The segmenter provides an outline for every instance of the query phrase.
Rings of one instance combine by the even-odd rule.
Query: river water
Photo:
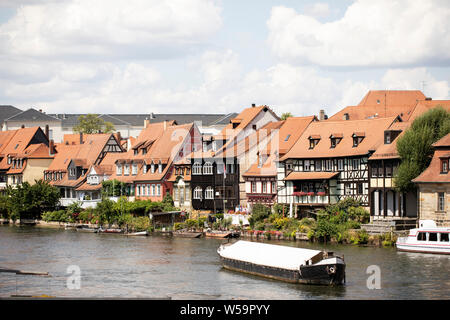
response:
[[[0,297],[8,297],[12,295],[47,295],[61,297],[104,298],[113,297],[129,298],[211,299],[281,299],[285,300],[300,299],[447,299],[450,295],[450,256],[397,252],[395,248],[379,248],[344,245],[327,245],[302,242],[274,241],[269,243],[316,249],[323,249],[344,255],[346,263],[346,285],[337,287],[291,284],[222,269],[216,250],[224,240],[203,238],[195,239],[158,236],[140,237],[126,237],[122,235],[81,233],[76,231],[38,227],[0,226],[0,268],[50,272],[51,277],[43,277],[0,273]],[[367,273],[368,266],[377,265],[380,271],[380,289],[368,289],[367,282],[373,273]],[[74,273],[68,273],[68,267],[74,265],[80,268],[80,289],[68,289],[68,280]],[[376,284],[371,278],[368,283]],[[72,285],[77,282],[69,281]]]

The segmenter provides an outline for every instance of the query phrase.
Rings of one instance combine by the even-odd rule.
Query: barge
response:
[[[332,285],[340,285],[345,283],[345,263],[343,258],[335,255],[331,252],[292,247],[240,240],[234,243],[222,244],[217,251],[221,259],[223,267],[227,269],[283,281],[293,283]]]

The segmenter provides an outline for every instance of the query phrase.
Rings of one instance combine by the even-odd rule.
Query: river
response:
[[[100,298],[116,297],[131,298],[156,298],[187,299],[191,300],[232,299],[290,300],[295,299],[448,299],[450,292],[450,256],[399,252],[394,248],[361,247],[348,245],[327,245],[302,242],[274,241],[269,243],[316,249],[323,249],[344,255],[346,264],[346,285],[335,287],[291,284],[222,269],[216,250],[224,240],[203,238],[195,239],[158,236],[140,237],[126,237],[121,235],[81,233],[76,231],[42,227],[0,226],[0,268],[50,272],[51,277],[45,277],[0,273],[0,297],[8,297],[12,295],[47,295],[61,297]],[[380,273],[380,289],[369,289],[366,282],[373,274],[367,272],[368,266],[378,266]],[[80,289],[68,289],[67,280],[75,273],[67,273],[69,265],[80,269]]]

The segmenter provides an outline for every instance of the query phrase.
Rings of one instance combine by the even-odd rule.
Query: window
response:
[[[320,139],[314,139],[310,138],[310,147],[308,148],[312,149],[318,144],[319,140]]]
[[[208,186],[205,191],[205,199],[214,199],[214,189],[210,186]]]
[[[284,141],[288,141],[291,135],[292,134],[288,134],[285,139]]]
[[[152,174],[155,173],[155,164],[153,163],[151,163],[151,172]]]
[[[160,196],[161,194],[161,185],[159,184],[158,183],[156,187],[158,188],[156,188],[157,192],[157,196]]]
[[[253,125],[252,126],[253,130],[257,130],[257,125],[255,124]]]
[[[69,168],[69,175],[71,176],[75,176],[75,168]]]
[[[212,163],[208,162],[206,162],[203,167],[203,174],[209,174],[207,175],[213,174],[213,167]]]
[[[213,141],[212,145],[212,149],[215,153],[217,150],[217,145],[216,141]]]
[[[371,176],[374,177],[378,177],[378,165],[377,163],[373,163],[371,169]]]
[[[352,169],[354,170],[358,170],[359,168],[359,159],[352,159]]]
[[[316,160],[315,163],[315,171],[321,171],[322,169],[322,160]]]
[[[310,171],[310,162],[309,160],[305,160],[304,165],[304,171]]]
[[[262,184],[262,193],[267,193],[267,182],[263,181]]]
[[[137,196],[139,196],[141,195],[141,186],[139,183],[137,186],[137,192],[136,190]]]
[[[224,172],[224,164],[222,163],[217,163],[216,170],[217,174],[223,174]]]
[[[391,136],[390,132],[385,132],[385,144],[390,144],[391,142]]]
[[[438,211],[444,211],[445,209],[445,193],[443,192],[438,192]]]
[[[424,232],[419,232],[417,238],[418,241],[426,241],[426,233]]]
[[[134,149],[134,155],[138,155],[139,150],[138,149]]]
[[[150,194],[150,185],[148,185],[150,184],[146,185],[146,195],[149,196]]]
[[[195,162],[192,168],[192,174],[194,175],[198,175],[202,173],[202,168],[201,163],[197,162]]]
[[[147,154],[147,149],[145,148],[142,149],[142,153],[143,155]]]
[[[385,170],[386,172],[386,177],[392,177],[392,165],[390,164],[386,164]]]
[[[344,160],[342,159],[338,159],[337,163],[338,171],[343,171],[344,169]]]
[[[137,164],[133,164],[132,167],[132,175],[136,175],[138,170],[138,166]]]
[[[162,169],[163,167],[161,162],[159,162],[158,167],[158,173],[162,173]]]
[[[124,169],[124,175],[129,175],[130,173],[130,166],[127,164],[125,164]]]
[[[230,164],[226,165],[228,166],[228,173],[233,174],[234,174],[234,164]]]
[[[251,191],[252,193],[256,193],[256,182],[252,181],[254,182],[251,182]]]
[[[449,233],[440,233],[440,241],[443,242],[449,242]]]
[[[276,181],[272,181],[272,192],[273,194],[277,193],[277,190]]]
[[[326,160],[325,165],[326,163],[326,171],[332,171],[333,169],[333,161],[331,160]]]
[[[196,199],[201,200],[202,198],[202,188],[198,186],[194,189],[193,198]]]
[[[154,196],[156,195],[156,187],[153,183],[151,186],[151,195]]]
[[[441,160],[441,173],[447,173],[448,171],[448,159],[445,159]]]
[[[145,163],[143,166],[143,173],[146,174],[147,172],[147,166]]]
[[[429,233],[429,237],[428,241],[437,241],[437,237],[438,233],[434,232],[430,232],[432,233]]]
[[[363,183],[358,183],[357,186],[357,190],[358,194],[362,194],[364,193],[363,190]]]

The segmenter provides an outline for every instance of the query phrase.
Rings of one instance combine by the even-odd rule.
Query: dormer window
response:
[[[312,135],[309,137],[310,145],[309,149],[313,149],[319,142],[321,138],[320,135]]]
[[[142,153],[143,155],[147,154],[147,149],[145,148],[142,149]]]
[[[357,132],[352,135],[353,141],[353,147],[357,147],[363,140],[365,136],[365,133],[361,132]]]
[[[335,148],[340,141],[342,140],[343,136],[342,134],[337,133],[330,135],[330,148]]]
[[[152,174],[155,173],[155,164],[153,163],[151,163],[151,172]]]
[[[161,160],[158,165],[158,173],[162,173],[162,165]]]
[[[138,155],[139,150],[137,149],[134,150],[134,155]]]
[[[143,173],[146,174],[147,172],[147,166],[144,162],[143,169]]]

